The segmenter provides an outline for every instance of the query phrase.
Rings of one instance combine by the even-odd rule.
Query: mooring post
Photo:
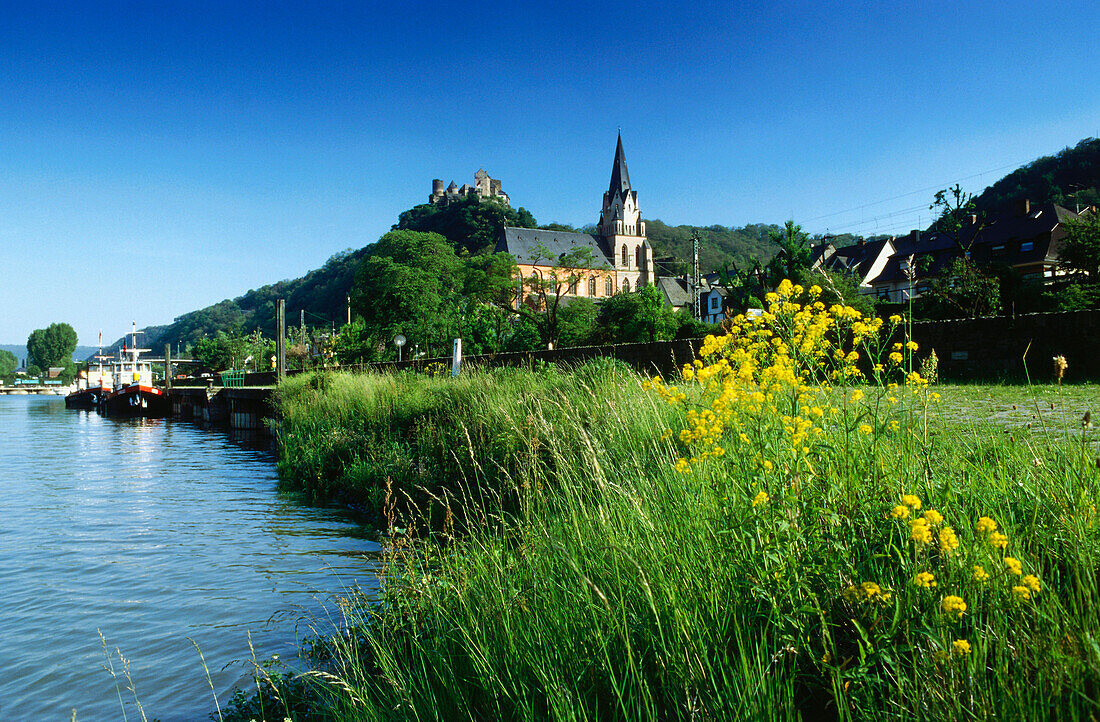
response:
[[[164,362],[165,384],[166,389],[171,389],[171,345],[166,343],[164,347]]]
[[[276,332],[277,336],[276,341],[276,385],[281,384],[285,378],[285,341],[286,329],[285,306],[285,299],[278,299],[277,304]]]

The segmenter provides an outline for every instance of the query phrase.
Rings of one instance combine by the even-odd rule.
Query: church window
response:
[[[625,268],[628,264],[628,251],[627,246],[623,243],[621,250],[621,265]]]
[[[642,258],[643,250],[640,245],[636,250],[635,255],[635,259],[636,267],[641,268],[642,266]]]
[[[596,284],[596,279],[594,275],[590,275],[588,282],[588,295],[594,297],[596,296],[597,289]]]
[[[611,277],[607,277],[605,280],[605,296],[611,297],[610,296],[614,295],[614,283]]]
[[[625,292],[629,292],[630,290],[630,284],[629,279],[624,279],[622,285],[622,291]]]
[[[569,277],[569,283],[567,293],[573,295],[577,294],[578,279],[575,275]]]

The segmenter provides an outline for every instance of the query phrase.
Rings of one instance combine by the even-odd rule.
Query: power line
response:
[[[1004,165],[984,171],[943,184],[939,184],[901,194],[888,198],[866,203],[847,209],[824,214],[816,217],[803,220],[807,223],[860,210],[914,195],[942,189],[969,180],[1012,167],[1019,167],[1030,161],[1021,161]]]

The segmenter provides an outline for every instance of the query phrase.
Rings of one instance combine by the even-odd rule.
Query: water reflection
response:
[[[278,491],[270,444],[261,434],[230,436],[190,424],[160,420],[112,420],[82,411],[66,411],[61,397],[0,397],[0,586],[6,593],[0,624],[17,675],[0,680],[0,719],[67,719],[75,706],[80,720],[121,719],[121,709],[97,629],[130,660],[132,677],[147,716],[167,720],[203,718],[213,705],[198,656],[187,637],[194,639],[204,653],[216,688],[223,697],[247,670],[230,663],[248,656],[249,632],[259,655],[291,656],[307,627],[298,622],[304,614],[323,626],[335,624],[333,595],[358,586],[373,588],[376,546],[353,518],[335,510],[311,508]]]

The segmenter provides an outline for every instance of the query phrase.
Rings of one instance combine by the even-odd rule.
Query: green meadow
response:
[[[331,374],[291,379],[281,391],[280,470],[288,487],[360,507],[376,516],[384,547],[380,568],[382,591],[375,599],[353,595],[343,604],[345,631],[316,638],[306,660],[313,672],[296,675],[257,668],[257,688],[239,696],[226,718],[307,719],[1093,719],[1100,710],[1099,461],[1095,434],[1082,417],[1100,398],[1096,385],[934,386],[923,392],[865,386],[853,404],[847,388],[831,390],[832,421],[813,443],[808,467],[787,462],[781,433],[721,439],[728,452],[676,469],[685,449],[675,438],[693,404],[667,404],[639,375],[615,363],[594,363],[571,370],[496,370],[451,377]]]

